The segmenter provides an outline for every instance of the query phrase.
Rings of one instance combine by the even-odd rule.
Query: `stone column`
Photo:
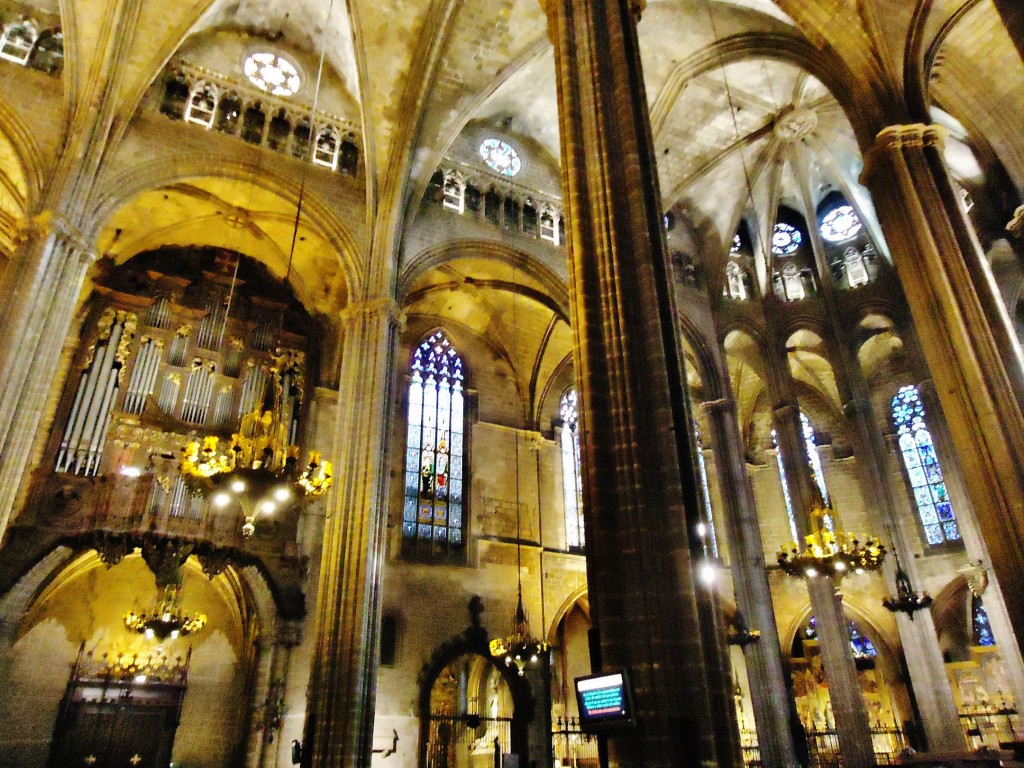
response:
[[[351,305],[342,313],[342,355],[335,451],[335,487],[326,520],[316,613],[317,641],[309,693],[303,764],[320,768],[343,766],[363,768],[371,763],[380,613],[380,575],[384,555],[387,511],[387,450],[394,379],[394,359],[399,322],[398,308],[391,299],[375,299]]]
[[[723,399],[704,403],[711,425],[710,431],[714,449],[726,525],[737,608],[742,612],[751,628],[760,631],[760,640],[745,647],[744,652],[762,765],[792,768],[798,764],[790,727],[790,702],[779,701],[787,689],[779,636],[768,579],[756,508],[746,471],[735,401]]]
[[[97,254],[71,223],[57,214],[46,212],[26,222],[23,228],[19,250],[7,271],[5,316],[0,337],[0,539],[7,528],[32,458],[32,452],[59,366],[64,342],[72,323],[86,274]]]
[[[636,30],[638,3],[627,0],[543,0],[554,47],[559,107],[563,188],[568,204],[568,246],[575,371],[581,401],[580,420],[589,594],[604,667],[630,669],[639,724],[635,730],[608,738],[613,763],[624,768],[735,764],[734,738],[713,717],[732,702],[712,703],[711,696],[722,697],[721,686],[709,686],[704,664],[719,653],[702,643],[688,524],[699,522],[695,476],[690,455],[688,402],[675,328],[654,156]],[[684,482],[692,505],[684,503]]]
[[[1015,45],[1020,55],[1024,60],[1024,8],[1018,0],[993,0],[995,7],[1002,18],[1007,32]]]
[[[914,696],[921,718],[928,749],[935,752],[963,752],[967,745],[962,730],[930,610],[920,610],[911,616],[897,611],[895,616]],[[916,589],[921,590],[921,580],[918,572],[915,549],[896,519],[892,478],[885,468],[885,446],[875,421],[870,400],[859,398],[847,401],[844,412],[850,424],[862,492],[866,499],[873,498],[886,529],[893,554],[899,556],[900,564]],[[883,567],[886,587],[890,595],[896,596],[896,557],[889,556]]]
[[[881,131],[866,158],[864,180],[872,195],[920,340],[953,440],[979,527],[984,533],[993,569],[1002,584],[1015,584],[1024,566],[1024,421],[1011,379],[1020,378],[1013,362],[1019,348],[1003,344],[1006,329],[993,329],[986,316],[995,290],[982,265],[984,258],[970,234],[941,156],[942,135],[938,127],[919,125],[892,126]],[[1024,590],[1016,589],[1003,593],[1018,649],[1024,641]],[[1007,354],[1013,369],[1007,371]]]
[[[827,680],[837,735],[845,768],[873,768],[875,764],[869,721],[850,644],[849,629],[836,584],[831,577],[820,574],[806,579],[811,605],[815,618],[825,675]],[[786,472],[787,484],[794,508],[794,516],[798,533],[802,537],[808,533],[807,513],[813,502],[816,489],[807,462],[798,408],[790,404],[776,407],[773,413],[778,445]]]

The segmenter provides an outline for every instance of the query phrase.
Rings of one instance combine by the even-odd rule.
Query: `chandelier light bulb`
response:
[[[706,586],[711,586],[715,583],[716,577],[716,570],[713,564],[707,561],[705,561],[700,568],[700,575],[701,579]]]
[[[226,492],[220,492],[213,496],[212,501],[213,505],[218,508],[225,508],[230,502],[231,498]]]
[[[279,502],[284,502],[288,501],[291,497],[291,492],[287,488],[282,486],[275,489],[274,494],[274,498]]]
[[[235,479],[230,485],[230,489],[235,493],[241,493],[246,489],[245,483],[241,480]]]
[[[699,537],[703,539],[706,535],[706,527],[705,523],[701,522],[697,524],[696,531]]]

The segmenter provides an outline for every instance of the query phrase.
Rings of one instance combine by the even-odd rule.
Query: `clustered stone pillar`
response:
[[[7,528],[32,457],[32,451],[59,365],[64,342],[71,325],[86,273],[97,255],[73,224],[57,214],[46,212],[26,222],[22,229],[20,247],[7,271],[3,294],[8,301],[0,342],[0,539]]]
[[[897,520],[893,477],[887,470],[887,451],[876,422],[867,384],[854,349],[840,337],[833,346],[836,382],[845,404],[843,408],[856,457],[857,479],[865,499],[875,498],[876,520],[884,526],[885,539],[893,554],[882,567],[889,594],[896,594],[897,557],[914,585],[919,584],[914,549]],[[935,751],[962,751],[966,745],[931,615],[924,610],[913,621],[906,613],[896,613],[896,620],[915,697],[929,749]],[[825,245],[819,229],[813,226],[810,232],[818,273],[822,279],[822,297],[835,328],[842,328],[843,317],[837,296],[837,289],[826,255]],[[798,173],[804,190],[812,189],[806,163],[801,163]],[[812,200],[805,198],[805,211],[809,220],[815,218]]]
[[[625,0],[544,0],[554,50],[559,106],[563,187],[568,204],[568,248],[575,369],[581,401],[581,458],[587,534],[588,585],[603,667],[630,669],[640,727],[609,739],[614,763],[623,767],[734,765],[736,750],[715,737],[713,696],[723,696],[721,686],[709,685],[704,663],[720,651],[702,643],[682,482],[696,484],[689,453],[687,399],[673,317],[654,157],[636,31],[639,4]]]
[[[960,208],[942,157],[942,132],[937,126],[915,125],[892,126],[881,131],[867,156],[863,178],[873,198],[921,342],[965,477],[971,504],[986,541],[993,569],[1002,584],[1015,584],[1024,565],[1024,421],[1010,376],[1019,376],[1012,349],[1000,348],[1005,329],[995,332],[986,315],[995,290],[982,265],[983,256]],[[1014,589],[1003,593],[1018,646],[1024,642],[1024,590]]]
[[[723,503],[737,606],[752,628],[760,631],[760,640],[744,648],[752,705],[762,765],[789,768],[798,765],[790,726],[789,702],[780,700],[780,693],[787,690],[779,636],[768,579],[755,503],[746,471],[735,401],[728,398],[704,403],[710,422],[710,430],[720,481],[720,492]]]
[[[848,624],[836,585],[831,577],[820,574],[805,578],[812,610],[814,614],[824,670],[827,681],[837,735],[844,765],[848,768],[874,768],[875,762],[869,721],[850,644]],[[807,461],[798,408],[785,403],[773,410],[778,445],[786,472],[786,480],[793,506],[798,535],[802,537],[808,533],[808,512],[812,506],[816,490]]]
[[[317,622],[318,635],[311,678],[305,737],[303,743],[303,765],[319,768],[346,766],[357,768],[370,766],[380,618],[380,582],[387,514],[386,491],[387,481],[386,453],[399,315],[395,303],[387,298],[353,304],[343,312],[342,363],[335,448],[335,488],[326,522],[318,591]]]
[[[895,616],[908,672],[929,751],[940,752],[962,752],[967,747],[930,610],[922,610],[911,615],[897,611]],[[844,412],[852,427],[851,433],[858,461],[859,479],[866,498],[876,498],[878,513],[892,539],[888,543],[892,553],[883,567],[886,585],[890,595],[896,595],[897,556],[904,571],[918,590],[921,584],[914,549],[896,518],[891,474],[886,471],[884,442],[875,424],[870,399],[856,398],[847,402]],[[860,382],[860,370],[851,372]]]

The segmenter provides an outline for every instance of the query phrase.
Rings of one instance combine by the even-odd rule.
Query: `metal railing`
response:
[[[842,768],[843,762],[837,735],[834,727],[824,729],[807,729],[805,733],[810,768]],[[888,726],[876,725],[871,728],[872,744],[877,765],[896,765],[899,754],[907,747],[905,735],[899,726]],[[742,731],[740,735],[744,764],[748,768],[760,768],[761,764],[759,747],[756,733],[752,731]]]
[[[1001,743],[1011,742],[1024,740],[1024,728],[1019,715],[1015,709],[988,707],[972,707],[963,709],[960,713],[960,722],[969,746],[973,750],[985,747],[998,749]]]
[[[557,718],[552,724],[552,747],[555,768],[597,768],[599,764],[597,737],[584,733],[581,729],[577,718]]]

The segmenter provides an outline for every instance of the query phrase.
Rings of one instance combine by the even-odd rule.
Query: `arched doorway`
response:
[[[534,697],[526,678],[517,675],[515,668],[497,665],[488,653],[486,634],[478,626],[441,647],[427,666],[421,679],[420,716],[420,768],[493,768],[500,765],[527,765],[529,753],[529,727],[534,715]]]

